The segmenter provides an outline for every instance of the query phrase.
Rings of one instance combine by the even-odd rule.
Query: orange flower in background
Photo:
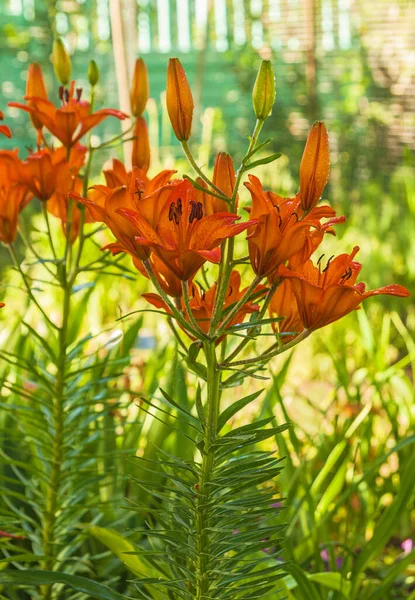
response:
[[[329,143],[327,130],[323,122],[315,122],[310,131],[306,143],[300,166],[300,189],[301,205],[304,211],[308,212],[314,208],[320,199],[328,180],[330,168]]]
[[[22,163],[22,176],[25,184],[33,195],[33,196],[42,201],[47,201],[53,194],[55,190],[57,169],[56,165],[53,162],[53,153],[45,149],[29,155],[26,160]]]
[[[193,316],[198,323],[203,332],[208,333],[213,312],[216,292],[216,283],[206,291],[202,290],[193,282],[189,286],[191,296],[190,305]],[[226,309],[230,308],[244,296],[247,288],[240,290],[241,282],[241,277],[238,271],[232,271],[232,272],[223,308],[226,317]],[[241,308],[227,326],[230,327],[243,322],[247,314],[259,311],[259,305],[252,302],[248,301]],[[152,293],[143,294],[143,297],[155,307],[164,309],[167,312],[171,312],[160,296]],[[186,320],[188,320],[183,301],[182,302],[182,311],[185,316]],[[265,291],[265,286],[258,286],[256,291]],[[220,343],[223,338],[221,336],[216,343]]]
[[[274,273],[279,266],[296,254],[302,251],[307,242],[311,228],[321,230],[321,218],[333,218],[336,212],[328,206],[316,208],[306,215],[302,211],[299,194],[294,198],[283,198],[270,191],[265,192],[259,179],[253,175],[249,175],[249,181],[245,185],[252,195],[252,207],[248,208],[251,217],[257,220],[257,224],[248,230],[248,242],[250,258],[253,269],[258,276],[269,276]]]
[[[176,172],[175,170],[164,170],[157,174],[151,179],[147,175],[146,171],[137,167],[133,167],[132,171],[127,171],[123,163],[117,159],[113,159],[111,169],[107,169],[103,171],[106,182],[108,188],[114,188],[122,186],[126,186],[131,194],[135,195],[140,202],[141,208],[147,213],[151,206],[154,210],[154,205],[159,203],[153,198],[153,194],[163,188],[169,183],[171,178]]]
[[[47,203],[47,208],[48,212],[61,220],[64,233],[66,232],[70,202],[70,193],[73,192],[81,193],[83,186],[83,182],[79,174],[80,170],[84,164],[87,150],[86,147],[80,144],[76,144],[72,149],[69,162],[66,159],[66,150],[63,146],[53,152],[53,163],[55,170],[55,187],[54,192]],[[70,241],[73,242],[79,234],[81,219],[81,212],[76,202],[73,202],[71,208],[71,218]],[[84,222],[92,222],[92,218],[87,210],[85,213]]]
[[[11,132],[8,126],[0,124],[0,134],[4,135],[9,138],[13,137],[12,136]],[[4,115],[2,111],[0,111],[0,121],[3,120],[4,120]]]
[[[15,239],[17,230],[18,216],[30,199],[27,188],[22,182],[21,171],[21,162],[18,157],[17,152],[4,150],[0,152],[0,241],[6,244],[12,243]]]
[[[142,170],[147,174],[150,164],[150,147],[147,123],[143,117],[137,117],[134,129],[134,136],[131,159],[132,166]]]
[[[302,332],[304,328],[298,310],[296,298],[291,288],[290,282],[284,278],[277,288],[271,300],[269,307],[269,313],[271,318],[278,317],[284,317],[284,319],[271,325],[275,332],[284,333],[292,332],[294,334]],[[296,335],[281,337],[283,343],[290,341]]]
[[[362,301],[372,296],[383,294],[404,297],[409,296],[409,292],[402,286],[394,284],[374,290],[365,291],[365,283],[354,284],[361,269],[361,264],[355,261],[354,258],[359,249],[356,245],[350,255],[343,254],[328,262],[323,270],[320,261],[317,268],[310,260],[293,270],[281,265],[278,273],[289,280],[296,299],[300,318],[305,328],[312,330],[320,328],[341,318],[359,307]]]
[[[28,68],[26,84],[26,91],[25,98],[37,98],[45,100],[48,100],[48,97],[41,67],[38,63],[31,63]],[[40,145],[42,134],[43,123],[33,114],[29,114],[33,125],[38,131],[38,145]],[[28,101],[28,105],[31,106],[31,101]]]
[[[167,76],[166,99],[167,109],[173,130],[179,142],[188,140],[191,134],[191,130],[194,106],[192,94],[183,66],[178,58],[171,58],[168,63]]]
[[[234,214],[226,213],[218,213],[208,216],[204,216],[202,203],[196,201],[196,195],[195,191],[189,182],[185,180],[174,185],[161,211],[155,228],[138,212],[122,209],[118,212],[126,217],[136,228],[136,242],[151,249],[176,275],[180,280],[189,280],[206,260],[215,263],[220,262],[221,252],[219,247],[222,241],[239,233],[251,226],[254,222],[235,223],[240,217]]]
[[[28,103],[27,105],[14,102],[9,103],[9,106],[19,108],[29,113],[53,135],[60,140],[65,147],[70,148],[76,144],[87,132],[98,125],[105,119],[111,115],[123,121],[128,115],[116,109],[102,109],[90,114],[90,102],[81,100],[82,93],[82,89],[79,88],[75,90],[75,83],[73,80],[69,89],[60,88],[60,98],[62,102],[61,108],[56,108],[53,103],[44,98],[32,97],[25,97]]]

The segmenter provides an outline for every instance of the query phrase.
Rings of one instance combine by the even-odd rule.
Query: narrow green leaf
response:
[[[237,401],[232,404],[221,413],[218,419],[218,433],[231,417],[241,410],[251,402],[258,398],[263,391],[264,390],[260,390]]]
[[[113,591],[105,585],[95,582],[80,576],[50,571],[30,570],[21,570],[7,571],[0,572],[0,585],[45,585],[58,583],[62,583],[66,584],[75,590],[87,594],[95,599],[104,600],[125,600],[130,597],[125,596]]]
[[[245,165],[244,169],[245,171],[256,167],[261,165],[268,164],[276,160],[281,157],[282,153],[277,153],[270,155],[257,160]]]

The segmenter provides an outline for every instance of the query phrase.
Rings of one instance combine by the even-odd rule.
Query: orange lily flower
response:
[[[240,217],[234,214],[226,213],[217,213],[205,217],[203,213],[203,205],[196,201],[196,192],[189,182],[186,180],[181,182],[176,182],[161,210],[156,227],[152,227],[142,214],[133,210],[119,209],[119,214],[124,215],[136,228],[136,242],[151,249],[176,275],[181,280],[189,280],[206,261],[219,263],[221,255],[220,247],[221,242],[230,237],[234,236],[252,226],[254,222],[235,223]]]
[[[0,152],[0,241],[6,244],[12,243],[16,237],[18,216],[30,199],[26,186],[22,183],[21,170],[21,162],[17,156],[17,152],[4,150]]]
[[[362,266],[353,259],[360,248],[356,246],[350,255],[343,254],[328,262],[323,270],[320,263],[317,268],[310,260],[293,271],[283,265],[279,267],[279,274],[289,280],[296,299],[299,313],[303,326],[311,331],[322,327],[337,320],[358,308],[362,301],[372,296],[384,294],[405,297],[409,296],[409,291],[402,286],[395,284],[373,290],[365,291],[365,283],[355,283]]]
[[[201,290],[193,282],[190,286],[191,297],[190,302],[191,311],[201,330],[207,334],[209,331],[211,318],[213,313],[217,285],[216,283],[206,291]],[[241,278],[240,273],[234,270],[231,275],[227,294],[223,306],[224,310],[231,307],[243,297],[247,288],[240,290]],[[235,315],[227,327],[230,327],[243,322],[247,314],[259,311],[259,305],[251,302],[246,302]],[[171,312],[160,296],[153,293],[143,294],[144,298],[154,306],[162,309],[169,313]],[[189,319],[182,299],[182,311],[186,319]],[[265,290],[265,286],[258,286],[257,290]],[[216,341],[218,344],[223,338],[223,336]]]
[[[271,318],[278,317],[284,317],[284,319],[271,325],[275,332],[284,333],[292,332],[295,334],[302,332],[304,328],[298,310],[296,298],[291,288],[290,282],[284,278],[277,288],[271,300],[269,307],[269,313]],[[282,342],[285,343],[291,340],[294,336],[282,336]]]
[[[149,250],[136,242],[137,230],[131,223],[118,213],[118,209],[127,209],[133,211],[139,211],[143,218],[148,221],[151,227],[155,227],[161,210],[170,193],[169,189],[172,184],[169,180],[174,171],[163,171],[150,180],[142,170],[135,168],[128,173],[121,161],[113,160],[113,168],[104,172],[108,186],[101,185],[93,186],[88,193],[88,198],[84,198],[74,190],[71,196],[88,207],[92,220],[106,223],[118,241],[113,247],[116,252],[124,251],[141,260],[148,258],[150,254]]]
[[[0,124],[0,134],[4,135],[9,138],[13,137],[12,136],[11,132],[8,126]],[[4,120],[4,115],[2,111],[0,111],[0,121],[3,120]]]
[[[319,228],[310,230],[307,235],[305,244],[301,250],[289,259],[289,265],[293,270],[295,267],[304,263],[308,260],[318,247],[322,241],[325,234],[337,235],[332,225],[334,225],[346,222],[346,217],[342,216],[338,217],[333,217],[323,224],[321,224]]]
[[[315,207],[319,200],[327,183],[330,169],[329,143],[327,130],[323,122],[315,122],[310,131],[306,143],[300,166],[300,189],[301,205],[304,211],[308,212]]]
[[[148,258],[150,254],[150,250],[146,247],[136,242],[137,231],[133,224],[132,224],[119,213],[117,209],[132,210],[138,210],[137,201],[133,195],[129,193],[128,189],[124,186],[113,189],[100,185],[93,187],[89,198],[83,198],[79,193],[73,192],[70,195],[73,199],[85,205],[88,209],[93,221],[104,222],[118,240],[115,244],[110,244],[103,248],[112,250],[114,254],[123,251],[128,253],[136,257],[141,260]]]
[[[335,211],[327,206],[315,208],[305,215],[301,207],[299,194],[294,198],[283,198],[270,191],[265,192],[259,179],[253,175],[249,175],[249,183],[245,183],[252,196],[252,207],[247,209],[251,217],[257,220],[257,224],[248,230],[248,242],[251,264],[256,274],[262,277],[271,275],[278,267],[303,249],[307,242],[310,230],[314,228],[318,230],[322,227],[321,218],[331,218],[335,215]]]
[[[52,135],[59,139],[66,148],[71,148],[89,131],[98,125],[105,119],[111,115],[123,121],[128,115],[116,109],[102,109],[90,114],[90,102],[81,101],[82,89],[75,90],[75,83],[73,80],[68,91],[60,87],[60,96],[62,103],[62,107],[57,109],[52,102],[44,98],[34,97],[25,97],[28,103],[27,105],[20,103],[12,102],[8,105],[24,110],[36,118],[38,122],[48,129]]]

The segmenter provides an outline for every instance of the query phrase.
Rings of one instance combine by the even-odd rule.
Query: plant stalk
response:
[[[68,329],[70,312],[70,301],[72,285],[67,283],[63,288],[63,305],[62,322],[59,332],[59,352],[56,366],[57,370],[55,384],[52,413],[54,433],[52,449],[51,470],[49,485],[46,495],[43,534],[43,552],[45,559],[42,566],[43,570],[53,570],[56,557],[56,524],[58,508],[58,500],[61,482],[62,462],[62,451],[64,440],[64,414],[65,392],[65,378],[67,363]],[[52,596],[52,585],[43,588],[42,593],[44,600],[50,600]]]
[[[220,372],[217,366],[215,342],[205,342],[204,347],[207,366],[207,410],[204,451],[201,467],[198,488],[196,530],[197,547],[197,585],[195,595],[195,600],[205,600],[209,599],[210,569],[210,512],[210,499],[212,490],[211,479],[214,467],[214,450],[213,446],[217,433],[217,426],[220,404]]]

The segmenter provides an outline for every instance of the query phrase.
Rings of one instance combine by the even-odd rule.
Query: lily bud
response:
[[[93,60],[92,59],[89,63],[88,70],[88,80],[91,86],[94,87],[96,86],[99,80],[100,75],[99,70],[97,63]]]
[[[26,97],[29,98],[35,97],[36,98],[41,98],[47,101],[48,97],[41,67],[38,63],[30,63],[28,70],[26,84]],[[34,127],[38,130],[41,130],[43,126],[41,122],[32,114],[29,114]],[[32,104],[29,99],[28,104],[30,107]]]
[[[232,197],[235,185],[235,180],[236,178],[235,171],[232,159],[230,155],[224,152],[219,152],[216,158],[213,175],[213,183],[222,191],[224,195],[230,198]],[[223,200],[213,197],[211,198],[215,208],[215,212],[229,212],[228,204]]]
[[[178,58],[170,58],[168,64],[166,98],[167,108],[172,127],[176,136],[179,141],[186,141],[190,138],[194,105],[191,90],[183,66]]]
[[[132,115],[138,117],[142,115],[145,109],[149,95],[149,84],[147,68],[142,58],[137,58],[135,64],[133,78],[130,94],[130,102]]]
[[[58,38],[54,40],[52,55],[52,60],[55,73],[58,79],[62,85],[66,86],[70,82],[71,72],[71,60],[68,54],[61,38]]]
[[[254,110],[257,119],[263,121],[270,115],[275,99],[276,95],[275,78],[272,63],[267,60],[263,60],[260,67],[255,83],[252,96]]]
[[[315,207],[319,200],[327,183],[330,169],[329,142],[327,130],[323,122],[316,121],[313,125],[309,133],[303,154],[300,166],[300,185],[301,205],[304,211],[308,212]]]
[[[135,137],[133,142],[132,157],[132,166],[142,169],[146,172],[148,171],[150,163],[150,148],[148,130],[146,122],[143,117],[137,117],[134,129],[134,135]]]

